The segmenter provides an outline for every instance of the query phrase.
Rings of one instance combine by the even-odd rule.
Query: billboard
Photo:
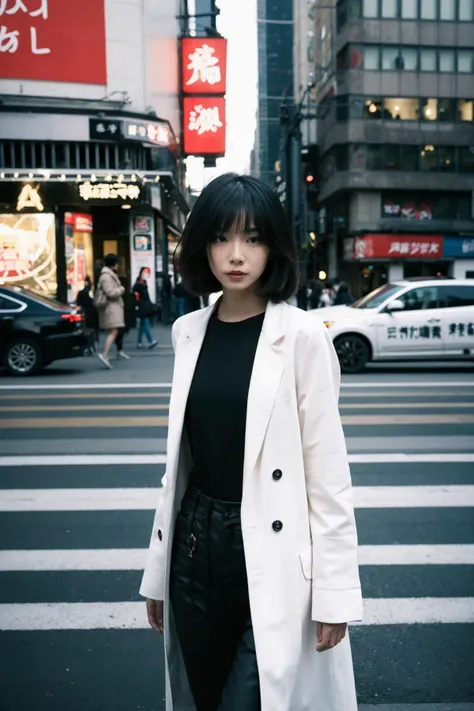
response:
[[[226,124],[225,97],[200,97],[184,97],[183,104],[183,137],[185,154],[201,156],[221,156],[225,154],[226,134]]]
[[[361,259],[387,258],[395,260],[406,259],[441,259],[443,254],[443,239],[441,235],[406,235],[384,234],[372,234],[361,237],[356,237],[354,243],[354,259]]]
[[[0,78],[66,82],[105,85],[107,80],[106,69],[106,52],[104,0],[0,0]]]
[[[182,92],[188,94],[211,94],[222,95],[226,93],[226,62],[227,40],[223,38],[206,38],[186,37],[181,40],[182,82]]]

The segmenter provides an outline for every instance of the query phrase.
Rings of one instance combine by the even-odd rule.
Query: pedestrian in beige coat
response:
[[[118,265],[118,259],[116,254],[107,254],[104,259],[104,266],[101,272],[97,286],[97,295],[96,304],[98,309],[99,319],[99,326],[101,330],[108,330],[109,332],[105,342],[103,354],[99,354],[99,358],[107,368],[112,369],[112,366],[109,360],[109,355],[110,349],[118,336],[119,330],[125,326],[124,305],[123,296],[125,289],[121,283],[117,273]]]

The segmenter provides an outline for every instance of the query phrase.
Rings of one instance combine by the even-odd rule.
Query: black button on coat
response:
[[[282,471],[279,469],[275,469],[272,474],[273,479],[277,481],[281,479],[282,475]]]
[[[282,530],[283,526],[282,522],[278,520],[277,520],[273,522],[272,527],[275,532],[279,532]]]

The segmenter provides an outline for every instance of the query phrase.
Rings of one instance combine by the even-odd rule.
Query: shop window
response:
[[[377,18],[379,14],[378,9],[378,0],[362,0],[363,16],[365,18]]]
[[[463,50],[458,50],[457,61],[457,71],[460,73],[472,73],[474,70],[474,50],[469,50],[465,49]]]
[[[396,70],[400,69],[399,52],[399,48],[394,46],[387,46],[382,48],[382,70]]]
[[[336,9],[337,27],[337,31],[340,32],[347,23],[348,15],[348,11],[347,4],[346,0],[343,0],[337,4]]]
[[[398,0],[382,0],[381,16],[384,18],[396,18],[398,14]]]
[[[463,146],[458,148],[459,171],[465,173],[474,173],[474,146]]]
[[[363,67],[364,59],[364,52],[362,47],[352,45],[349,50],[348,61],[348,65],[350,69],[359,69]]]
[[[471,100],[462,99],[458,101],[458,115],[460,121],[474,121],[474,101]]]
[[[372,119],[378,119],[382,118],[382,99],[367,99],[364,104],[364,117]]]
[[[442,146],[437,148],[439,170],[442,172],[454,172],[455,168],[455,149],[451,147]]]
[[[414,145],[402,145],[402,169],[406,171],[417,171],[419,164],[419,150],[418,146]]]
[[[439,71],[443,73],[451,73],[455,71],[455,53],[454,49],[443,49],[439,51]]]
[[[384,99],[384,118],[392,118],[398,120],[418,120],[419,116],[419,99],[397,98]]]
[[[422,48],[420,51],[420,70],[423,72],[437,72],[437,57],[436,50],[432,49]]]
[[[366,163],[367,153],[365,144],[350,144],[349,164],[351,170],[366,170]]]
[[[421,148],[420,155],[420,162],[421,170],[426,171],[437,171],[437,149],[432,145],[426,145]]]
[[[452,99],[438,99],[438,115],[439,121],[451,122],[455,121],[456,109],[456,101]]]
[[[439,8],[440,12],[440,20],[456,20],[456,0],[439,0],[440,4]]]
[[[409,71],[414,71],[418,70],[418,51],[416,48],[402,47],[400,54],[400,68]]]
[[[401,15],[403,19],[417,19],[418,15],[418,0],[402,0],[401,7]]]
[[[336,103],[336,120],[339,122],[344,122],[348,120],[348,96],[344,95],[345,96],[337,96]]]
[[[366,46],[364,49],[364,69],[369,70],[379,70],[379,62],[380,48],[377,46]]]
[[[459,21],[474,22],[474,0],[458,0],[458,17]]]
[[[401,169],[401,147],[402,146],[398,145],[389,144],[384,146],[383,157],[383,169],[389,171],[397,171]]]
[[[437,120],[438,114],[438,104],[437,99],[422,99],[422,113],[421,115],[423,120],[427,120],[432,121]]]
[[[420,15],[421,19],[428,20],[437,20],[437,0],[420,0]]]
[[[374,170],[381,170],[382,164],[382,146],[377,144],[367,144],[367,170],[371,171]]]

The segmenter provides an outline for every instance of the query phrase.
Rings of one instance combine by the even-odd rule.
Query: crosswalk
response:
[[[164,711],[162,642],[148,629],[144,604],[137,594],[153,516],[157,487],[166,467],[166,440],[170,383],[70,386],[0,385],[0,628],[7,652],[3,669],[7,682],[0,689],[5,711],[56,709],[75,711],[80,709]],[[376,375],[369,381],[343,383],[340,406],[349,449],[359,536],[361,574],[364,596],[364,621],[351,629],[360,704],[464,702],[474,699],[471,663],[474,652],[474,385],[454,379],[437,383],[377,382]]]

